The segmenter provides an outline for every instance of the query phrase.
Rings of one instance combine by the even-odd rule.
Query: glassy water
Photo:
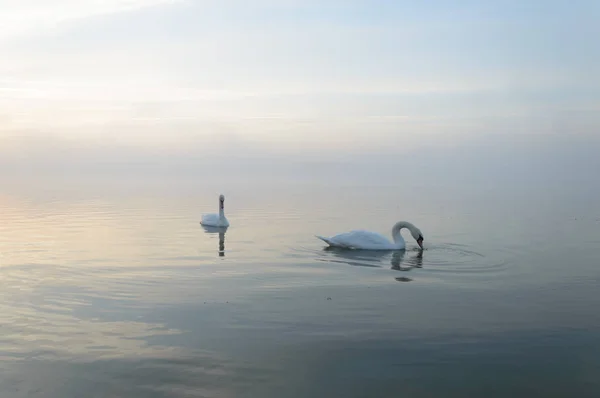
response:
[[[517,190],[479,187],[401,186],[339,186],[308,184],[239,184],[227,186],[225,208],[232,226],[225,232],[203,228],[199,223],[201,213],[217,211],[217,198],[223,187],[179,182],[170,184],[104,186],[63,184],[4,190],[0,197],[1,359],[0,387],[3,397],[297,397],[342,396],[349,397],[600,396],[600,270],[600,206],[588,193],[549,187]],[[408,234],[406,252],[332,251],[314,237],[363,228],[389,235],[392,225],[399,220],[411,221],[425,233],[425,250],[420,252]]]

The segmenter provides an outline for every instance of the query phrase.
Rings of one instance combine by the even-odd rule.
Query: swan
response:
[[[410,232],[412,236],[417,242],[420,248],[423,249],[423,236],[420,230],[410,222],[400,221],[393,226],[392,231],[393,243],[383,235],[373,232],[361,230],[356,230],[339,234],[329,238],[316,235],[316,237],[322,240],[331,246],[349,249],[376,250],[405,250],[406,244],[400,232],[403,228],[407,228]]]
[[[211,227],[229,227],[230,224],[224,214],[224,199],[225,201],[224,195],[221,194],[219,197],[219,214],[206,214],[202,215],[202,218],[200,224],[204,226]]]

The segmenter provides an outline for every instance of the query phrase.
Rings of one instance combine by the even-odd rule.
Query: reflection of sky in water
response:
[[[198,192],[187,195],[120,195],[75,199],[58,195],[51,200],[6,196],[0,197],[0,282],[0,322],[3,326],[0,354],[4,361],[2,384],[16,396],[76,397],[89,392],[89,383],[98,383],[97,396],[199,396],[224,395],[265,396],[366,395],[378,389],[390,394],[436,395],[449,387],[468,395],[492,385],[499,388],[492,395],[525,390],[533,395],[557,391],[599,391],[593,375],[598,363],[594,353],[599,347],[592,337],[599,326],[592,309],[597,307],[595,252],[590,244],[597,239],[595,221],[582,216],[583,208],[572,208],[570,213],[551,211],[553,219],[532,216],[540,207],[519,216],[510,213],[520,208],[505,198],[489,198],[493,212],[476,201],[471,205],[448,195],[442,207],[431,199],[403,204],[403,209],[390,211],[403,195],[403,189],[357,190],[351,203],[339,201],[322,188],[312,191],[273,191],[266,199],[252,191],[228,195],[227,215],[233,225],[226,231],[208,231],[199,225],[200,213],[214,211],[214,199]],[[411,241],[407,252],[352,252],[327,249],[312,235],[340,232],[359,227],[388,234],[392,223],[410,213],[426,234],[426,251],[417,251]],[[567,238],[575,230],[581,239],[564,243],[574,251],[557,248],[547,225],[559,223]],[[500,376],[507,381],[500,387],[492,380]]]

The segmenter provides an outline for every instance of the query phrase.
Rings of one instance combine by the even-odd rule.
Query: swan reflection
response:
[[[401,271],[409,271],[415,268],[422,268],[423,264],[423,251],[419,250],[415,256],[411,256],[405,259],[405,252],[396,252],[393,254],[391,263],[392,265],[391,269]],[[405,276],[401,276],[394,279],[399,282],[408,282],[413,281],[413,279]],[[402,265],[400,264],[405,263]]]
[[[381,260],[390,254],[389,252],[383,251],[361,250],[351,250],[339,248],[332,246],[328,246],[323,249],[323,252],[329,253],[333,255],[335,259],[329,258],[325,261],[344,263],[354,266],[373,267],[381,267]]]
[[[399,251],[395,252],[392,256],[391,265],[392,265],[391,269],[401,271],[409,271],[414,268],[422,268],[423,264],[423,251],[419,250],[416,255],[405,258],[405,251]]]
[[[220,257],[224,257],[225,253],[225,234],[228,228],[226,227],[216,227],[203,225],[203,230],[204,228],[205,233],[214,234],[218,234],[219,236],[219,248],[218,252]]]
[[[353,250],[342,249],[329,246],[323,249],[324,252],[333,255],[334,259],[329,258],[324,261],[344,263],[354,266],[371,267],[382,267],[382,263],[384,263],[385,259],[390,257],[389,251]],[[390,262],[392,270],[403,271],[409,271],[415,268],[423,268],[423,251],[419,249],[415,255],[408,255],[406,250],[392,251]],[[404,282],[413,280],[406,277],[397,277],[396,280]]]

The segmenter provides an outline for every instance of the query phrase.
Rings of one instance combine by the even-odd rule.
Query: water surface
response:
[[[357,397],[570,396],[591,397],[600,395],[600,351],[599,280],[600,208],[586,193],[550,187],[514,190],[467,186],[402,185],[236,184],[226,187],[186,182],[149,184],[102,185],[52,184],[25,189],[7,189],[0,194],[1,362],[0,389],[5,397],[297,397],[338,396]],[[377,253],[326,249],[316,237],[364,227],[387,235],[398,220],[412,221],[424,232],[426,249],[420,252],[407,233],[407,251]],[[226,196],[226,213],[232,225],[226,232],[208,230],[199,225],[200,214],[217,211],[217,197],[222,191]]]

